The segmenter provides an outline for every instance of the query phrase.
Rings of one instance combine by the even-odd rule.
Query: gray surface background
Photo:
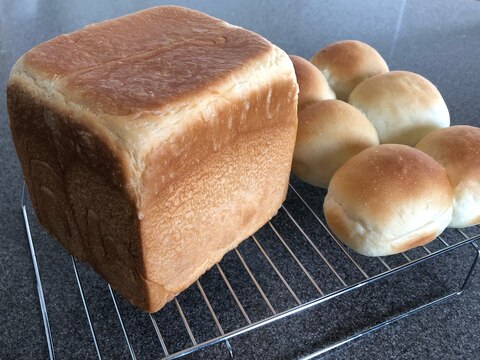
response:
[[[450,111],[453,124],[480,124],[480,102],[478,96],[480,81],[480,2],[472,0],[452,1],[341,1],[179,1],[174,3],[197,9],[259,33],[288,52],[309,58],[318,49],[330,42],[343,39],[359,39],[372,45],[385,57],[391,69],[404,69],[418,72],[431,80],[443,94]],[[47,352],[35,286],[33,270],[21,220],[20,201],[22,178],[8,128],[5,99],[5,88],[10,68],[21,54],[41,42],[91,23],[163,3],[151,1],[72,1],[0,0],[0,162],[0,359],[46,358]],[[358,327],[374,323],[378,312],[394,313],[441,293],[442,288],[457,285],[472,256],[470,249],[463,249],[453,255],[414,270],[411,274],[393,278],[355,294],[335,301],[317,311],[307,312],[290,321],[282,321],[278,325],[232,341],[236,358],[293,358],[312,352],[320,346],[322,339],[337,340]],[[329,354],[326,358],[382,358],[409,359],[413,358],[474,359],[480,355],[480,283],[476,273],[470,290],[458,298],[396,323]],[[89,336],[68,258],[63,250],[37,227],[33,226],[45,282],[48,309],[51,314],[52,328],[59,358],[94,358],[95,352]],[[112,322],[111,304],[101,298],[108,297],[103,282],[82,265],[80,271],[88,289],[86,293],[101,341],[100,345],[110,358],[126,358],[127,354],[121,334]],[[129,329],[135,332],[134,341],[138,354],[144,358],[157,358],[159,353],[146,346],[155,340],[150,333],[143,333],[137,316],[129,315],[128,305],[124,304]],[[222,346],[195,356],[208,358],[227,356]],[[172,334],[169,341],[174,345],[185,341]],[[338,329],[327,333],[321,326],[335,325]],[[164,319],[167,333],[172,320]],[[383,302],[388,295],[390,299],[386,306]]]

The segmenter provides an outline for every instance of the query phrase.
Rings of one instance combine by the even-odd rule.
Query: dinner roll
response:
[[[335,92],[338,99],[347,101],[352,90],[360,83],[364,80],[375,75],[384,73],[389,71],[388,66],[385,61],[377,51],[367,44],[359,41],[351,40],[346,40],[333,43],[323,48],[314,55],[311,61],[323,74],[332,88]]]
[[[298,85],[299,85],[298,106],[298,110],[300,111],[313,102],[318,101],[336,98],[335,94],[329,85],[322,73],[313,65],[308,61],[301,57],[294,55],[290,55],[290,58],[293,63]]]
[[[341,241],[359,253],[368,256],[383,256],[398,253],[427,243],[434,239],[445,229],[452,219],[452,205],[453,199],[452,190],[444,168],[429,156],[418,150],[404,145],[386,144],[368,148],[346,162],[333,176],[324,203],[324,212],[328,225]]]
[[[441,95],[435,86],[425,78],[415,73],[404,71],[393,71],[367,79],[356,87],[350,95],[349,103],[361,110],[373,124],[377,130],[381,143],[398,143],[413,146],[425,135],[439,128],[449,127],[450,119],[448,109]]]
[[[299,113],[298,128],[292,167],[296,176],[310,184],[326,188],[336,170],[350,158],[361,151],[371,146],[379,144],[378,136],[374,127],[362,113],[347,103],[339,100],[326,100],[312,104]]]
[[[443,165],[446,171],[453,189],[454,196],[452,221],[449,226],[459,228],[474,225],[480,223],[480,129],[472,126],[461,125],[438,130],[431,133],[425,137],[415,146],[420,150],[426,153]]]

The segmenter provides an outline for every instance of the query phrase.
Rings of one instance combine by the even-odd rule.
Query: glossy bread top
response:
[[[240,68],[254,64],[274,46],[258,35],[196,11],[174,6],[163,6],[149,9],[119,18],[88,26],[78,31],[57,37],[39,45],[26,53],[22,59],[22,70],[31,77],[52,83],[52,87],[64,95],[68,100],[87,107],[93,112],[116,115],[129,115],[141,112],[154,112],[162,109],[166,105],[200,95],[204,90],[222,82]]]

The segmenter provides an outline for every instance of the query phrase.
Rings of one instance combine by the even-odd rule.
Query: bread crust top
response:
[[[243,67],[250,66],[272,50],[273,45],[259,35],[196,11],[176,6],[163,6],[149,9],[115,19],[91,25],[69,34],[59,36],[28,51],[21,59],[21,68],[31,77],[52,82],[51,86],[66,95],[68,99],[95,112],[116,115],[126,115],[159,110],[174,103],[204,95],[205,88],[222,84],[226,79],[235,75],[235,71]]]

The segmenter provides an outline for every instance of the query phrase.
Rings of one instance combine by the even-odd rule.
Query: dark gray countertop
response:
[[[286,51],[309,58],[318,49],[330,42],[343,39],[359,39],[371,44],[385,57],[391,69],[404,69],[420,73],[429,79],[439,88],[449,107],[453,124],[480,124],[480,103],[478,96],[480,81],[480,2],[472,0],[452,1],[344,1],[201,1],[180,1],[175,3],[203,11],[259,33]],[[47,358],[47,350],[31,261],[20,212],[21,174],[8,128],[4,93],[9,70],[19,56],[36,44],[88,24],[163,3],[159,1],[74,1],[0,0],[0,81],[2,93],[0,97],[0,160],[0,359]],[[465,247],[451,255],[429,262],[407,274],[391,278],[288,320],[283,320],[274,326],[232,340],[235,357],[240,359],[261,358],[293,358],[313,352],[325,341],[339,340],[358,327],[375,324],[379,313],[391,315],[426,301],[459,284],[472,258],[472,248]],[[328,354],[327,358],[409,359],[413,358],[474,359],[480,355],[480,286],[478,274],[474,274],[471,288],[461,296],[402,320]],[[58,358],[94,358],[95,354],[71,268],[70,259],[55,241],[46,237],[39,227],[34,224],[33,231],[45,285],[47,306],[51,316],[52,328]],[[109,358],[128,358],[128,353],[119,328],[112,324],[113,312],[105,284],[84,265],[79,267],[101,348]],[[119,303],[138,358],[158,358],[162,351],[152,348],[155,333],[145,331],[138,317],[131,315],[132,310],[120,298]],[[188,340],[173,331],[175,320],[162,315],[158,320],[168,346],[174,348]],[[195,355],[203,358],[226,357],[225,349],[221,347]],[[180,297],[189,318],[195,310],[188,308],[194,297],[187,292]],[[197,337],[208,336],[208,330],[191,324]],[[307,298],[312,295],[298,283],[298,292]],[[233,279],[236,270],[225,263],[225,268]],[[245,242],[240,251],[248,253],[250,245]],[[209,273],[202,278],[206,284],[215,273]],[[258,310],[252,304],[253,318]],[[276,219],[278,226],[283,226],[282,219]],[[221,303],[213,305],[220,307],[229,305]],[[284,234],[292,231],[285,227]],[[289,305],[274,303],[279,307]]]

